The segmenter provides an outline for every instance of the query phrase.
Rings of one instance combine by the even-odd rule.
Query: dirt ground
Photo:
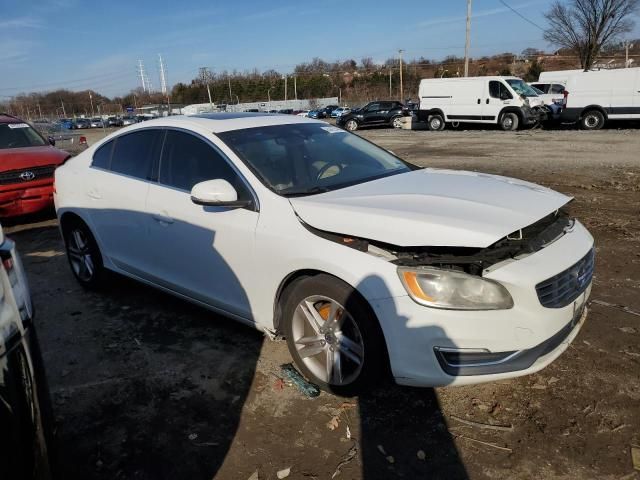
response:
[[[68,267],[54,219],[7,228],[19,246],[30,279],[58,427],[58,447],[64,479],[275,479],[278,471],[290,468],[290,479],[333,479],[360,479],[421,478],[523,479],[538,478],[583,479],[640,479],[631,462],[630,445],[640,445],[640,313],[640,285],[640,129],[595,131],[455,131],[435,132],[368,130],[362,135],[412,162],[427,166],[477,170],[524,178],[575,196],[573,211],[596,237],[597,263],[592,299],[632,309],[631,313],[592,301],[588,321],[566,354],[540,373],[518,379],[475,386],[437,389],[408,389],[388,384],[362,398],[346,399],[324,394],[311,400],[281,380],[280,364],[290,361],[284,341],[273,342],[254,331],[182,301],[118,276],[104,293],[88,293],[77,286]]]

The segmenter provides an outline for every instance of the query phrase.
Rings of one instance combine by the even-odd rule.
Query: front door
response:
[[[482,120],[486,122],[497,123],[500,112],[504,107],[514,103],[513,96],[505,84],[498,80],[492,80],[488,82],[488,94],[483,99]]]
[[[249,208],[206,207],[194,204],[191,200],[190,191],[194,185],[205,180],[226,179],[237,189],[239,199],[253,198],[252,194],[244,181],[231,165],[229,160],[209,140],[194,134],[178,130],[168,130],[159,167],[158,183],[150,186],[147,201],[149,237],[149,256],[153,264],[149,279],[172,290],[247,319],[252,319],[251,310],[246,292],[256,275],[253,262],[254,234],[259,214],[254,206]]]
[[[383,110],[380,103],[376,102],[368,105],[365,109],[363,113],[363,123],[368,124],[373,124],[382,123],[384,118]]]

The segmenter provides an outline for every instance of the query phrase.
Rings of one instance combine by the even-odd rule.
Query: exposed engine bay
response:
[[[573,227],[575,221],[564,207],[543,218],[533,224],[512,233],[485,248],[427,246],[407,247],[400,247],[380,242],[322,231],[303,223],[312,233],[335,242],[385,259],[399,266],[429,266],[453,269],[480,276],[485,269],[504,260],[513,259],[535,253],[560,238]]]

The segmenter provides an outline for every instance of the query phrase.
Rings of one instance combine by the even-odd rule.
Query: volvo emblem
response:
[[[34,179],[35,178],[35,174],[31,171],[26,171],[20,174],[20,178],[24,181],[29,181]]]

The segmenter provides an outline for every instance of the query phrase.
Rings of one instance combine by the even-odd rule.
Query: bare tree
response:
[[[549,25],[544,34],[544,39],[553,44],[576,51],[580,59],[581,67],[587,70],[592,66],[604,45],[614,40],[623,34],[631,31],[635,23],[629,18],[636,13],[640,4],[640,0],[570,0],[564,4],[557,0],[545,15]]]

